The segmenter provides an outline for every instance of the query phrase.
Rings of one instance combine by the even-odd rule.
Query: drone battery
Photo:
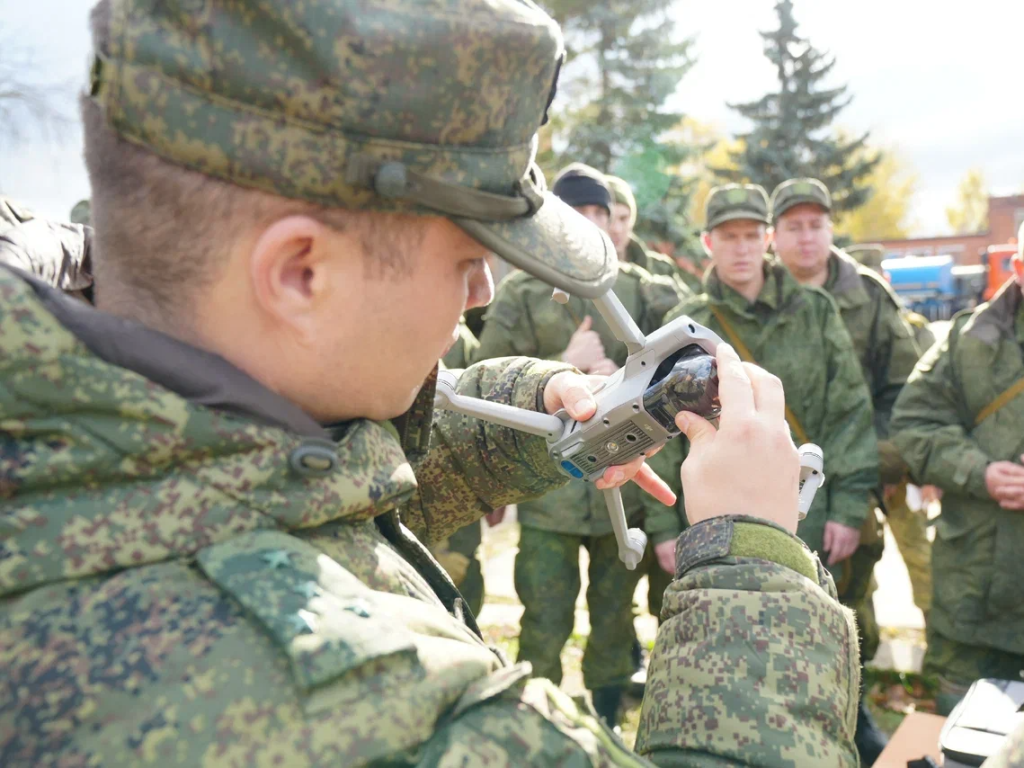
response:
[[[652,379],[652,383],[644,394],[644,409],[665,429],[676,436],[679,432],[674,419],[680,411],[689,411],[708,419],[717,418],[721,409],[718,389],[717,360],[698,345],[690,345],[662,362]]]

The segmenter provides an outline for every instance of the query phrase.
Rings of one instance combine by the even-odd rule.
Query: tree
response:
[[[798,26],[793,15],[792,0],[778,0],[775,7],[779,20],[779,28],[763,33],[765,55],[776,69],[780,89],[754,102],[728,105],[753,123],[753,130],[738,137],[744,141],[743,150],[731,155],[737,169],[717,168],[720,177],[733,181],[751,181],[764,186],[769,193],[780,183],[793,177],[811,177],[819,179],[830,189],[836,211],[852,211],[867,202],[873,192],[867,180],[881,158],[866,152],[868,133],[854,139],[828,133],[837,116],[852,102],[845,86],[826,88],[823,84],[835,67],[835,58],[819,51],[797,33]]]
[[[867,178],[867,182],[875,192],[864,205],[840,217],[836,227],[837,233],[853,242],[862,243],[888,239],[902,239],[908,237],[914,225],[910,219],[912,202],[918,188],[919,178],[916,172],[899,153],[892,149],[887,149],[882,155],[882,159]]]
[[[956,234],[964,234],[982,232],[988,230],[988,183],[981,168],[972,168],[966,174],[958,186],[957,196],[955,205],[946,209],[947,221]]]
[[[14,42],[10,35],[0,41],[0,148],[15,146],[21,142],[29,132],[50,139],[59,138],[68,122],[56,103],[69,91],[67,85],[45,82],[36,75],[39,69],[30,50]]]
[[[689,204],[690,184],[679,176],[678,169],[689,158],[692,148],[671,133],[684,116],[665,105],[694,61],[691,56],[692,39],[679,39],[671,12],[674,0],[606,0],[598,3],[579,0],[546,0],[543,4],[562,27],[568,55],[561,77],[551,122],[543,133],[539,162],[549,176],[571,161],[579,161],[624,178],[634,187],[640,212],[639,234],[667,239],[680,244],[693,237],[685,217]]]

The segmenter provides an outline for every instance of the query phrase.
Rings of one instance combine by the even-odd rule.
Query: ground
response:
[[[876,568],[876,577],[880,586],[875,598],[876,611],[884,641],[865,679],[869,703],[883,729],[891,734],[906,714],[915,709],[929,711],[932,705],[929,684],[919,675],[924,646],[923,617],[912,601],[909,579],[897,549],[888,533],[886,553]],[[478,621],[488,642],[503,649],[511,660],[518,651],[518,628],[522,609],[513,586],[513,566],[518,543],[519,527],[515,519],[514,508],[510,508],[503,523],[495,528],[484,528],[482,553],[487,596]],[[564,675],[561,687],[571,695],[581,697],[585,694],[580,667],[583,649],[590,630],[584,595],[586,588],[586,551],[581,553],[582,586],[576,609],[575,629],[562,654]],[[646,580],[642,580],[637,592],[638,615],[636,625],[640,641],[649,649],[653,646],[658,624],[646,609]],[[641,701],[629,699],[623,719],[623,736],[629,746],[634,743]]]

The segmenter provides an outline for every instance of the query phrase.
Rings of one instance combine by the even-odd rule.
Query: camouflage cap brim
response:
[[[543,193],[543,203],[534,215],[505,221],[486,221],[455,216],[449,218],[476,240],[513,265],[544,281],[573,295],[588,299],[598,298],[613,286],[617,275],[617,254],[609,237],[594,224],[551,193]]]
[[[720,225],[730,221],[739,220],[748,220],[767,225],[771,225],[768,217],[762,212],[757,212],[750,210],[737,209],[735,210],[728,210],[708,221],[706,225],[706,231],[709,231]]]
[[[784,203],[780,205],[772,211],[772,216],[775,223],[780,217],[793,208],[805,204],[813,205],[829,213],[831,212],[831,207],[824,204],[821,199],[812,195],[803,196],[799,195],[786,199]]]

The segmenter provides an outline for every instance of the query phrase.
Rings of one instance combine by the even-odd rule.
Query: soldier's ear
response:
[[[286,327],[302,336],[314,331],[316,312],[328,299],[331,288],[330,279],[332,256],[348,249],[340,248],[336,240],[347,236],[307,216],[296,215],[279,219],[257,235],[249,255],[248,271],[256,303],[267,317],[277,325]],[[360,254],[349,254],[355,258],[360,258]]]
[[[710,231],[704,231],[701,236],[701,242],[703,246],[705,253],[710,257],[712,254],[711,248]]]

